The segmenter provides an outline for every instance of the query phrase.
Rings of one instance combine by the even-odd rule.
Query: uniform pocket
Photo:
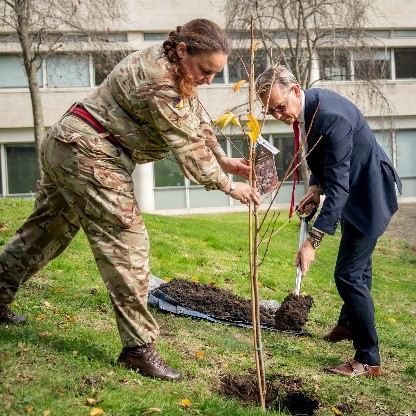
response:
[[[99,221],[103,224],[114,226],[120,226],[124,228],[131,228],[138,211],[134,196],[134,185],[130,174],[126,171],[113,165],[109,162],[99,161],[93,167],[93,178],[86,192],[86,213],[89,217]]]

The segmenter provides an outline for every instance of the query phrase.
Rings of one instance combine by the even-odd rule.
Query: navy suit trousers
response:
[[[341,311],[338,323],[352,331],[353,345],[356,351],[354,359],[362,363],[373,365],[380,365],[380,359],[377,333],[375,328],[374,305],[370,291],[372,284],[372,262],[371,257],[377,242],[377,238],[367,236],[360,231],[344,218],[341,218],[341,225],[342,235],[334,275],[337,288],[340,295],[344,302]]]

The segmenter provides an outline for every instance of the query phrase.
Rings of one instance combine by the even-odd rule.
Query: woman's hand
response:
[[[244,204],[248,204],[248,203],[252,202],[257,205],[260,205],[261,203],[260,197],[257,191],[248,184],[240,182],[234,183],[235,189],[228,193],[231,197],[239,201]]]
[[[224,156],[218,160],[218,162],[224,172],[239,176],[245,179],[249,179],[249,161],[244,158],[232,158]]]

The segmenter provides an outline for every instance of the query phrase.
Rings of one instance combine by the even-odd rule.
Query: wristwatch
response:
[[[322,239],[313,237],[309,234],[307,237],[307,239],[312,245],[312,246],[315,250],[320,246]]]
[[[236,188],[236,184],[233,182],[231,182],[230,185],[230,190],[227,192],[225,192],[226,195],[230,195],[231,192],[235,191]]]

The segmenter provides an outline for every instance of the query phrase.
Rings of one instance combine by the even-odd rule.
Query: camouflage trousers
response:
[[[135,346],[153,342],[159,334],[158,325],[146,307],[149,278],[149,246],[148,235],[135,199],[131,174],[135,166],[130,158],[121,150],[107,141],[82,121],[67,115],[51,128],[42,144],[41,157],[44,174],[37,193],[34,212],[17,231],[0,255],[0,304],[8,304],[12,302],[20,285],[64,251],[78,231],[82,227],[87,237],[99,270],[110,296],[123,346]]]

